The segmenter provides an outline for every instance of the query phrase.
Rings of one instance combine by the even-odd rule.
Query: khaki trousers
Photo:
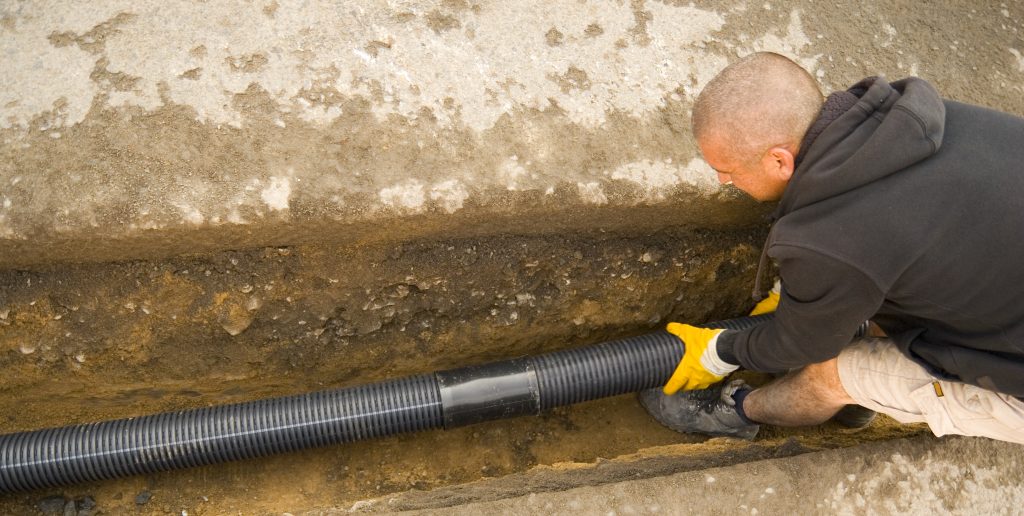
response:
[[[888,338],[866,338],[855,341],[838,356],[838,369],[841,383],[848,393],[858,404],[889,416],[902,423],[926,422],[936,436],[951,434],[988,437],[994,439],[1024,444],[1024,402],[1012,396],[991,391],[972,385],[936,379],[921,366],[903,355]]]

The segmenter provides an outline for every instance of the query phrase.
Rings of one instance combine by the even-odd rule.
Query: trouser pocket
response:
[[[986,437],[1020,443],[1024,442],[1024,403],[1017,399],[972,385],[945,381],[935,381],[911,392],[910,396],[918,405],[924,419],[936,436],[952,434]]]
[[[930,384],[926,384],[910,392],[910,397],[919,407],[921,415],[936,436],[954,434],[965,435],[964,431],[956,424],[955,410],[951,411],[950,401],[953,390],[947,382],[934,381]]]

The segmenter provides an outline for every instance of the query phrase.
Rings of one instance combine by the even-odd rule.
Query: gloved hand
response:
[[[779,280],[776,280],[772,288],[769,292],[767,297],[758,302],[749,315],[752,316],[759,315],[776,311],[779,303],[781,292],[781,284]]]
[[[666,330],[683,340],[685,348],[684,356],[663,389],[665,395],[671,395],[680,390],[704,389],[720,381],[729,373],[736,370],[740,366],[727,363],[720,358],[716,350],[717,337],[725,330],[700,328],[685,324],[675,323],[669,323]]]

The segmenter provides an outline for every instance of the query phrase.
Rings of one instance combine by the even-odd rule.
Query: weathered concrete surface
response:
[[[926,9],[916,2],[684,2],[472,2],[464,0],[326,3],[248,1],[175,4],[125,0],[82,3],[7,1],[0,10],[0,154],[0,266],[25,266],[53,261],[117,259],[328,240],[346,243],[421,237],[563,231],[568,228],[651,229],[670,223],[700,227],[733,227],[758,221],[751,204],[721,195],[688,136],[688,110],[698,89],[731,57],[759,49],[780,51],[801,61],[831,90],[870,74],[923,75],[950,97],[1024,114],[1024,43],[1020,31],[1024,8],[1018,0],[977,9],[968,3]]]
[[[765,514],[899,514],[920,515],[943,514],[1018,514],[1024,505],[1024,488],[1019,481],[1024,475],[1024,447],[980,438],[947,438],[919,437],[696,471],[646,479],[535,494],[483,503],[472,503],[436,510],[415,511],[408,514],[474,515],[479,514],[699,514],[704,515]],[[333,515],[387,508],[387,499],[355,505],[355,511],[343,510],[325,512]],[[309,514],[325,514],[318,510]]]
[[[686,17],[659,16],[653,44],[643,16],[638,25],[629,6],[521,5],[474,6],[466,2],[322,5],[234,2],[168,7],[165,2],[112,2],[38,9],[31,3],[6,4],[4,68],[20,71],[3,79],[3,202],[0,264],[23,265],[40,261],[151,256],[161,253],[340,239],[347,242],[381,238],[400,240],[433,234],[505,233],[511,225],[525,232],[591,228],[658,227],[665,222],[724,228],[749,219],[688,195],[717,189],[685,135],[684,85],[696,79],[688,72],[680,73],[676,46],[694,44],[722,21],[716,13],[685,8]],[[723,60],[716,57],[705,66],[684,68],[709,72]],[[603,207],[584,216],[566,206]]]

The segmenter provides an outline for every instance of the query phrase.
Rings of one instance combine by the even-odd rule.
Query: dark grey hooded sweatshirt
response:
[[[798,165],[774,215],[777,220],[766,243],[768,255],[777,261],[784,288],[774,321],[743,331],[727,331],[718,340],[723,359],[755,371],[778,372],[834,358],[848,344],[862,321],[872,319],[893,338],[903,352],[938,377],[968,383],[1019,397],[1024,396],[1024,118],[942,99],[931,85],[915,77],[891,83],[872,77],[829,97],[821,115],[802,142]]]

